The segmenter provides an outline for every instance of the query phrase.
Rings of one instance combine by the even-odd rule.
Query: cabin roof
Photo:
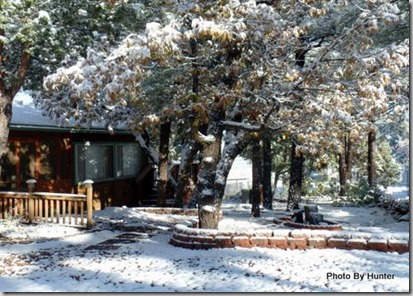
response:
[[[76,127],[73,123],[69,122],[68,124],[63,125],[42,114],[41,110],[35,107],[32,96],[25,92],[20,92],[14,97],[12,108],[12,118],[10,124],[10,129],[13,130],[40,131],[51,131],[93,133],[109,133],[104,122],[97,122],[86,128],[82,128]],[[130,130],[124,127],[119,127],[115,129],[115,133],[120,134],[131,134]]]

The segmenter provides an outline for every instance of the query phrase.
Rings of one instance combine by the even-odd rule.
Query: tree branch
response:
[[[252,132],[261,132],[266,131],[279,132],[283,132],[283,129],[291,123],[297,120],[298,119],[294,119],[294,120],[288,123],[278,127],[273,127],[263,123],[261,124],[254,125],[233,121],[221,121],[219,124],[225,128],[230,129],[234,129],[247,131]]]
[[[159,155],[157,151],[150,145],[148,145],[142,135],[143,134],[137,134],[135,138],[138,143],[142,149],[146,152],[152,161],[157,165],[159,164]]]
[[[5,91],[5,87],[4,83],[3,78],[4,73],[0,70],[0,92],[4,93]],[[0,68],[2,67],[3,63],[3,49],[4,45],[3,42],[0,42]],[[0,28],[0,36],[4,36],[5,34],[5,30]]]
[[[23,44],[23,46],[22,53],[20,59],[20,63],[17,72],[17,81],[7,90],[6,91],[11,98],[15,96],[22,86],[26,77],[26,75],[30,66],[31,54],[27,51],[28,47],[28,44]]]

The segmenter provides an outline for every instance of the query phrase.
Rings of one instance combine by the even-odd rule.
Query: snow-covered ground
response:
[[[386,292],[409,292],[409,254],[387,253],[373,251],[328,249],[288,250],[257,248],[247,249],[239,248],[229,249],[191,250],[174,247],[168,244],[173,226],[188,217],[176,215],[158,215],[139,211],[133,208],[109,208],[95,213],[96,227],[90,231],[56,225],[41,225],[33,226],[21,225],[13,221],[0,221],[0,291],[7,292],[195,292]],[[328,203],[319,203],[319,210],[329,219],[342,223],[345,229],[408,235],[409,223],[396,221],[382,209],[374,207],[333,207]],[[235,200],[229,200],[223,206],[224,217],[219,226],[223,229],[244,229],[268,227],[283,227],[271,223],[272,216],[283,211],[285,204],[276,204],[275,211],[264,211],[261,218],[250,218],[248,205],[241,204]],[[123,236],[126,240],[112,240]]]

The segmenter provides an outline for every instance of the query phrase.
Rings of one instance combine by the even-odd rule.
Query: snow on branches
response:
[[[129,35],[117,46],[105,50],[89,49],[87,55],[71,67],[61,68],[44,80],[44,93],[40,103],[49,113],[57,116],[77,119],[80,124],[103,119],[113,123],[123,119],[130,127],[137,128],[159,122],[159,118],[166,115],[179,124],[188,125],[188,116],[195,116],[202,123],[211,123],[214,108],[221,108],[227,117],[235,110],[240,110],[238,125],[261,128],[264,120],[267,126],[280,126],[289,134],[299,135],[302,152],[325,150],[319,148],[339,149],[336,139],[350,129],[356,138],[363,132],[363,122],[385,115],[391,104],[402,104],[409,64],[409,43],[407,37],[387,41],[383,38],[384,30],[403,22],[405,17],[394,1],[369,1],[354,3],[346,1],[238,1],[188,1],[164,1],[165,18],[161,21],[147,23],[144,30]],[[150,96],[148,89],[162,81],[162,98],[152,89],[154,96]],[[270,114],[274,99],[282,102],[278,113]],[[203,134],[193,133],[195,137]]]

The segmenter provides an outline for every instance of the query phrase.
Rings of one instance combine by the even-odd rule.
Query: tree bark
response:
[[[31,60],[31,56],[29,52],[29,44],[27,43],[22,44],[22,49],[16,73],[12,80],[14,82],[11,86],[7,87],[5,83],[5,78],[0,70],[0,174],[1,176],[2,157],[7,153],[8,149],[8,145],[9,127],[12,115],[12,103],[15,96],[18,92],[22,86],[26,77],[28,69],[29,69]],[[4,66],[5,61],[4,59],[3,46],[2,42],[0,42],[0,69]],[[0,28],[0,36],[5,36],[5,32],[3,28]]]
[[[158,174],[159,172],[158,189],[158,206],[165,206],[168,193],[169,192],[168,187],[168,165],[169,145],[169,141],[171,129],[171,121],[166,121],[161,123],[160,130],[160,136],[159,159],[159,169]]]
[[[344,147],[344,151],[343,152],[339,154],[339,178],[340,190],[339,195],[341,196],[345,196],[346,194],[346,185],[347,181],[351,181],[352,176],[352,172],[353,150],[353,142],[348,135],[346,138],[345,136],[343,142]]]
[[[353,140],[349,137],[347,138],[346,151],[345,159],[346,165],[346,180],[351,181],[352,179],[352,172],[353,154]]]
[[[304,158],[302,153],[297,153],[296,148],[296,144],[292,141],[291,152],[290,180],[288,193],[287,210],[296,208],[301,200],[302,187],[303,169]]]
[[[236,157],[247,147],[250,142],[250,138],[249,134],[243,131],[227,130],[224,137],[224,146],[222,156],[219,161],[217,167],[215,180],[214,185],[214,190],[215,200],[222,201],[224,195],[226,183],[228,175]]]
[[[178,176],[178,182],[174,196],[174,207],[181,207],[185,205],[189,205],[189,207],[195,208],[197,204],[191,204],[190,199],[193,193],[193,182],[191,174],[192,165],[194,161],[195,157],[201,148],[200,144],[191,139],[188,139],[183,148],[181,154],[181,159],[179,167]]]
[[[344,153],[340,153],[339,156],[338,162],[339,166],[339,180],[340,188],[339,195],[341,196],[345,196],[346,192],[345,193],[346,175],[346,167]]]
[[[263,170],[262,174],[263,196],[263,204],[264,208],[272,210],[272,206],[273,198],[271,183],[272,167],[272,158],[271,139],[267,133],[263,138],[263,145],[262,149],[263,155],[263,167],[262,165]]]
[[[375,150],[376,132],[372,131],[368,133],[368,153],[367,157],[368,163],[367,162],[368,179],[369,189],[374,189],[376,182],[375,162],[374,160]]]
[[[148,136],[145,140],[145,137],[141,134],[139,134],[135,136],[135,139],[139,145],[142,150],[144,150],[152,162],[157,165],[159,164],[159,153],[155,150],[153,146],[151,146]]]
[[[218,101],[211,112],[211,121],[209,125],[208,134],[214,136],[214,142],[200,143],[203,147],[202,156],[196,187],[194,191],[192,199],[198,201],[199,219],[199,228],[210,228],[217,229],[219,220],[218,220],[220,208],[220,201],[215,199],[214,188],[217,166],[219,160],[221,155],[221,146],[223,129],[219,122],[225,119],[225,114]],[[216,213],[210,214],[211,210]],[[209,213],[204,213],[205,211]]]
[[[0,92],[0,174],[1,176],[1,172],[3,156],[7,153],[8,149],[9,124],[10,124],[11,119],[12,115],[12,98],[4,93]]]
[[[252,149],[252,208],[251,213],[253,217],[260,217],[260,200],[261,194],[260,190],[262,177],[262,154],[260,142],[260,138],[257,136],[253,138]]]
[[[273,184],[274,188],[272,201],[273,200],[274,200],[277,190],[277,184],[279,180],[280,176],[280,175],[276,170],[275,173],[274,182]]]

